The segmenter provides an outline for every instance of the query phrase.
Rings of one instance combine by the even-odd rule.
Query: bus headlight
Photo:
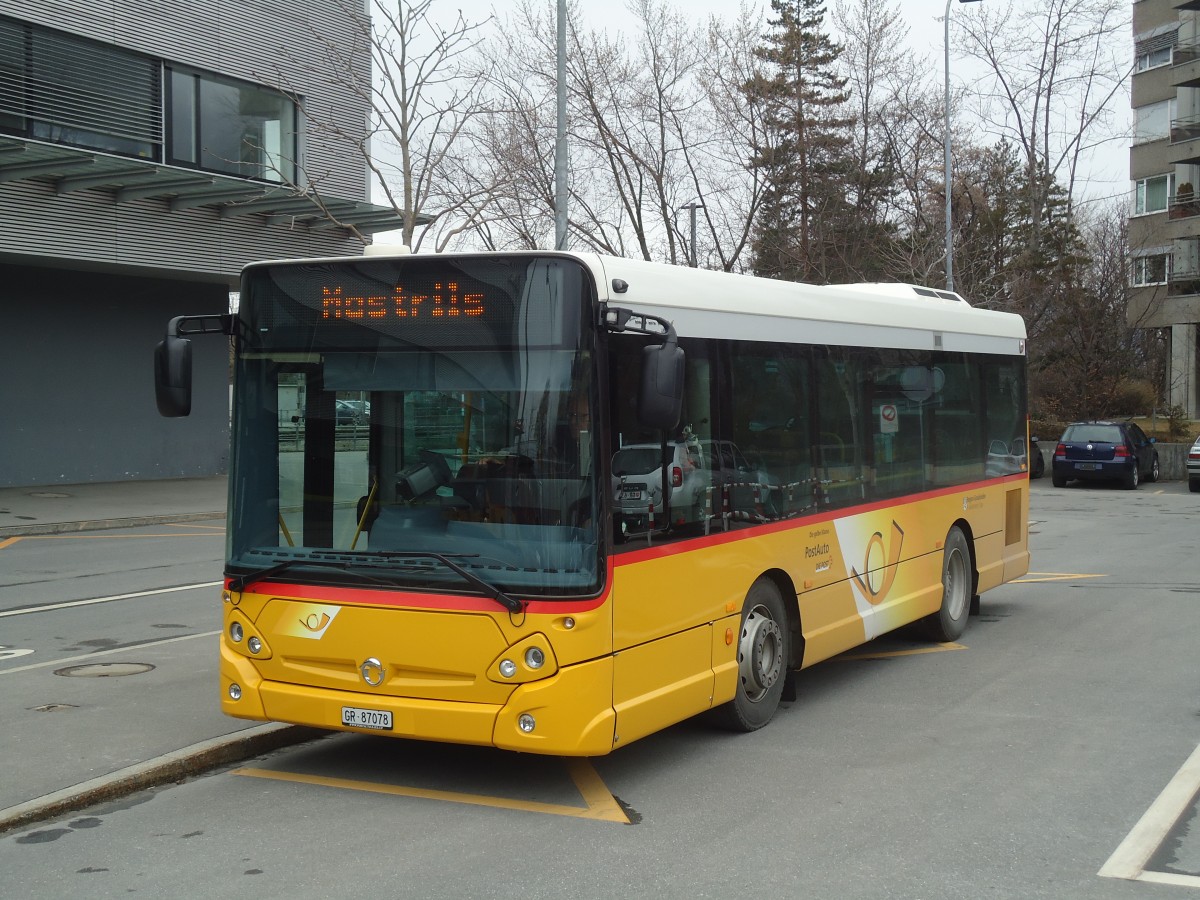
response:
[[[243,625],[239,622],[235,621],[231,623],[229,630],[229,635],[231,640],[235,643],[239,643],[243,640],[244,632]]]
[[[493,682],[512,685],[542,680],[555,676],[559,669],[552,644],[543,633],[530,635],[503,650],[501,654],[494,658],[488,668],[488,676]]]
[[[533,716],[527,713],[521,715],[518,720],[518,725],[522,732],[528,734],[533,732],[536,726],[536,722]]]
[[[247,649],[253,654],[258,654],[262,648],[262,642],[257,636],[251,636],[247,642]]]
[[[241,686],[235,683],[230,683],[228,690],[228,694],[231,700],[237,701],[241,699],[242,693]]]

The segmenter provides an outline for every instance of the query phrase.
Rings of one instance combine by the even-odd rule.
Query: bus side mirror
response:
[[[192,392],[192,361],[190,340],[169,333],[157,346],[155,352],[155,392],[158,411],[163,417],[182,417],[190,415]]]
[[[672,332],[663,344],[643,347],[642,375],[638,411],[639,423],[648,428],[667,431],[675,430],[681,418],[683,394],[685,352],[679,347]]]

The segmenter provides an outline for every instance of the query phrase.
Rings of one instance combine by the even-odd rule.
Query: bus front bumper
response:
[[[615,736],[615,714],[612,705],[613,659],[606,657],[561,669],[549,678],[516,686],[504,705],[385,696],[365,692],[347,691],[262,680],[251,660],[228,649],[222,639],[220,673],[221,706],[223,713],[238,718],[283,722],[325,729],[423,740],[489,746],[522,752],[569,756],[601,756],[613,750]],[[343,725],[343,708],[391,713],[391,729],[381,730]]]

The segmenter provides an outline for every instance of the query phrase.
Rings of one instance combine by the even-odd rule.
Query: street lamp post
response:
[[[690,235],[689,266],[694,268],[698,267],[697,245],[697,210],[705,207],[702,201],[697,200],[691,203],[680,207],[680,211],[685,209],[690,211]]]
[[[953,0],[947,0],[944,19],[945,35],[945,104],[944,149],[945,215],[945,257],[946,287],[949,292],[954,290],[953,269],[952,204],[951,124],[950,99],[950,12]],[[979,2],[979,0],[959,0],[960,3]]]
[[[567,249],[568,218],[567,213],[567,180],[566,107],[566,0],[558,0],[557,10],[556,61],[556,107],[557,129],[555,153],[555,250]]]

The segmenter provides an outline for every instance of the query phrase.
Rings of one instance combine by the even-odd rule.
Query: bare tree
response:
[[[583,17],[568,9],[569,244],[574,247],[679,263],[687,258],[690,225],[682,207],[703,202],[702,257],[724,268],[734,268],[749,233],[757,181],[746,173],[743,125],[755,121],[738,96],[738,72],[745,71],[760,21],[748,14],[731,29],[694,26],[678,9],[659,0],[629,0],[627,26],[619,36],[580,26]],[[491,211],[504,210],[504,220],[494,215],[472,223],[473,233],[487,246],[548,246],[554,212],[552,157],[555,77],[552,3],[521,0],[501,25],[486,51],[492,113],[475,121],[471,130],[477,168],[496,167],[489,180],[502,186]]]
[[[955,20],[955,30],[964,37],[963,49],[988,67],[990,78],[978,87],[981,117],[995,136],[1002,136],[1022,150],[1032,192],[1031,199],[1034,209],[1044,208],[1052,184],[1058,183],[1065,191],[1068,208],[1073,210],[1081,162],[1089,152],[1105,142],[1125,138],[1111,129],[1115,103],[1130,68],[1128,42],[1116,39],[1127,34],[1130,20],[1129,4],[1123,0],[1047,0],[1015,6],[1010,3],[985,3],[971,16]]]
[[[482,39],[482,23],[467,22],[460,11],[448,28],[431,16],[432,0],[330,0],[352,33],[352,52],[344,52],[345,38],[330,40],[315,26],[310,33],[324,52],[299,58],[286,47],[281,50],[290,70],[316,71],[331,84],[365,104],[370,111],[365,132],[361,122],[346,121],[344,111],[335,106],[318,110],[307,105],[278,65],[271,81],[297,98],[300,110],[318,139],[329,141],[361,157],[366,162],[375,186],[402,218],[402,240],[416,250],[431,233],[439,250],[455,235],[454,227],[437,229],[427,227],[464,211],[476,216],[488,204],[494,184],[462,181],[460,145],[466,127],[482,112],[482,75],[470,62]],[[291,186],[320,204],[325,174],[305,169],[300,160],[299,175]]]

